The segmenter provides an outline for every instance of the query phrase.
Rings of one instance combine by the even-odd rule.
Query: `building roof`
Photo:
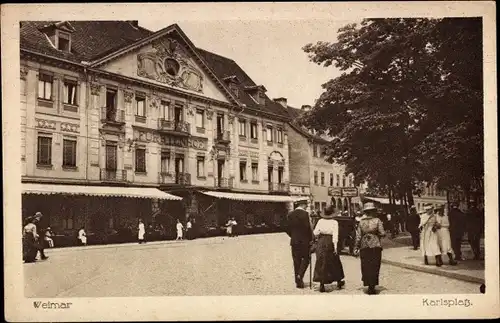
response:
[[[53,21],[28,21],[21,22],[20,37],[20,45],[22,49],[45,55],[78,63],[95,61],[123,48],[130,46],[156,33],[138,26],[136,21],[70,21],[71,28],[73,26],[71,53],[58,50],[53,46],[48,38],[40,29],[59,22]],[[258,86],[234,60],[199,48],[195,49],[207,65],[215,74],[220,81],[229,78],[237,80],[232,86],[237,86],[239,96],[237,100],[252,110],[269,113],[288,119],[289,115],[283,107],[266,96],[262,106],[250,96],[246,89]]]
[[[302,114],[303,113],[301,109],[299,109],[289,106],[287,106],[287,111],[292,121],[290,122],[290,126],[298,132],[302,134],[304,136],[310,139],[324,143],[328,142],[330,140],[326,140],[326,139],[316,135],[314,135],[308,131],[298,124],[297,120]]]

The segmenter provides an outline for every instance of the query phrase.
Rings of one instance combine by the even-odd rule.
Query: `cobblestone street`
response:
[[[32,264],[24,264],[25,282],[25,296],[30,297],[104,297],[139,296],[265,295],[308,294],[318,293],[318,286],[313,284],[313,289],[296,289],[293,280],[292,264],[288,237],[283,233],[228,238],[221,237],[188,241],[153,243],[142,245],[134,244],[96,247],[83,249],[74,248],[46,250],[50,259]],[[444,277],[382,264],[380,294],[479,293],[479,285]],[[350,256],[342,256],[346,280],[345,289],[338,291],[332,286],[326,290],[334,294],[363,294],[359,260]],[[308,286],[309,270],[304,280]]]

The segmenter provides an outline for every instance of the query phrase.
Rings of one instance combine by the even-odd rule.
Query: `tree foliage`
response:
[[[482,20],[473,18],[427,19],[365,19],[360,25],[350,24],[340,29],[336,43],[322,42],[306,45],[303,49],[314,63],[327,67],[332,65],[343,71],[342,75],[323,84],[323,92],[310,112],[303,116],[301,123],[307,127],[334,137],[328,149],[328,160],[346,165],[346,171],[354,173],[357,183],[367,181],[396,192],[411,193],[415,188],[414,183],[421,181],[436,182],[443,188],[458,186],[464,189],[470,189],[471,183],[483,179],[483,153],[482,34]]]

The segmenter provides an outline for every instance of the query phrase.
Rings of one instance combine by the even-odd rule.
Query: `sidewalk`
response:
[[[382,262],[388,264],[404,268],[427,273],[444,276],[450,278],[476,283],[481,284],[485,284],[485,267],[484,260],[479,261],[473,260],[473,254],[469,245],[464,242],[462,246],[463,257],[467,260],[459,261],[459,265],[453,266],[448,265],[448,257],[444,256],[443,259],[444,265],[441,267],[435,267],[435,259],[429,259],[430,265],[424,265],[423,257],[420,250],[415,250],[411,247],[407,246],[385,249],[383,251]],[[481,240],[481,250],[484,251],[484,240]]]

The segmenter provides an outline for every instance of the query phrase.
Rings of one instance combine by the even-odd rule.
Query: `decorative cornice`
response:
[[[91,93],[93,95],[99,95],[100,93],[101,85],[97,83],[90,83]]]
[[[40,119],[36,119],[36,127],[39,128],[55,130],[56,128],[56,121]]]
[[[29,70],[27,67],[21,67],[20,70],[20,77],[22,80],[26,80]]]
[[[61,123],[61,131],[63,131],[75,133],[79,133],[79,126],[78,124],[66,123]]]
[[[124,95],[124,99],[126,103],[131,103],[133,99],[134,95],[134,93],[130,91],[125,90],[123,91]]]

